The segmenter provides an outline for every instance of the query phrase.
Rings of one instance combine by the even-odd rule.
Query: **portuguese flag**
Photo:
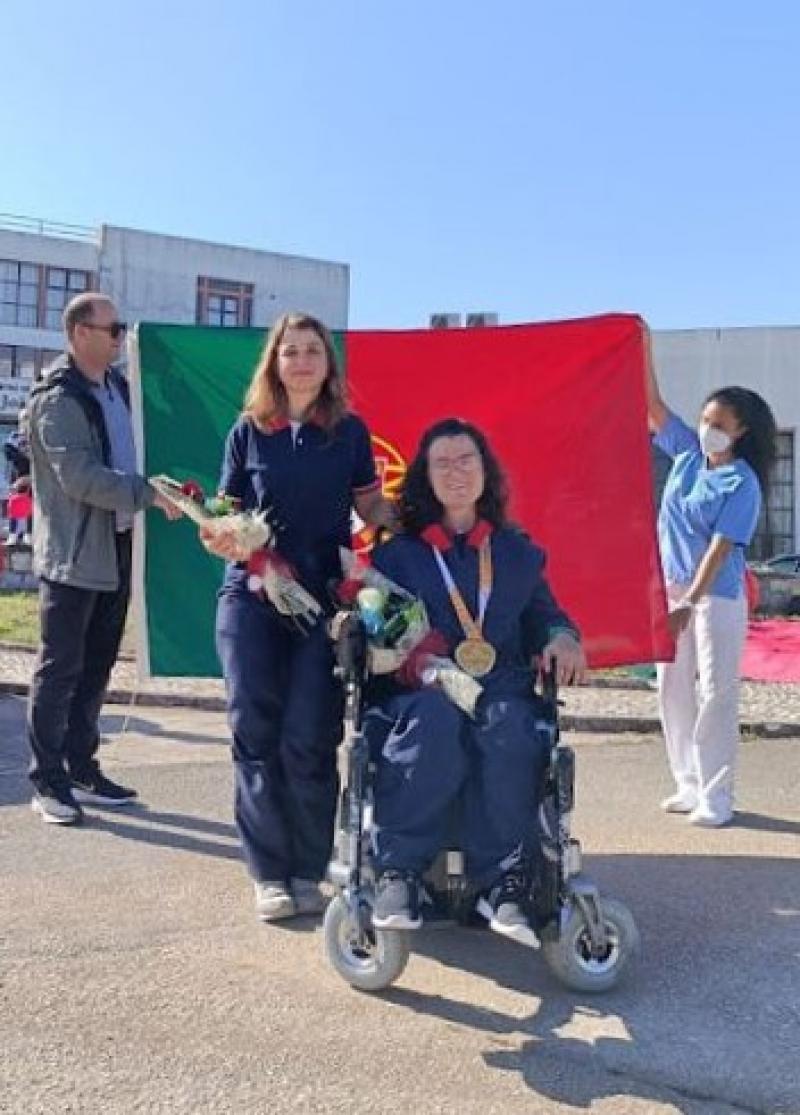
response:
[[[560,602],[581,626],[592,666],[603,666],[670,658],[673,648],[665,627],[666,606],[656,546],[650,457],[643,384],[643,325],[637,316],[617,314],[571,321],[475,329],[401,331],[352,331],[335,336],[353,407],[368,423],[385,492],[396,492],[425,427],[443,417],[458,415],[485,430],[509,476],[513,516],[548,553],[548,577]],[[237,414],[265,338],[263,330],[140,324],[132,341],[131,380],[146,473],[196,480],[208,493],[216,489],[225,435]],[[215,599],[223,564],[203,551],[190,521],[169,524],[160,513],[148,512],[139,563],[138,618],[144,637],[142,669],[155,676],[218,676],[213,637]]]

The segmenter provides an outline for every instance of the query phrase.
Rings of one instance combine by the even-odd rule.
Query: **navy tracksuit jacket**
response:
[[[256,881],[288,881],[291,877],[318,880],[324,876],[331,850],[337,787],[335,756],[341,733],[340,693],[334,679],[331,647],[322,621],[307,637],[289,629],[263,595],[248,591],[244,566],[229,564],[218,601],[216,641],[226,683],[235,775],[235,818],[249,871]],[[351,544],[350,516],[354,493],[378,487],[369,433],[359,417],[349,414],[330,433],[309,421],[294,434],[288,423],[279,424],[269,433],[260,432],[248,418],[238,421],[227,438],[220,489],[242,500],[245,509],[272,509],[282,526],[276,547],[295,567],[302,582],[324,605],[330,581],[341,577],[338,547]]]
[[[425,871],[444,842],[452,801],[462,794],[462,841],[468,873],[477,886],[487,887],[527,854],[535,823],[538,790],[547,754],[545,738],[535,724],[542,714],[532,691],[531,657],[545,646],[555,629],[577,629],[555,600],[544,577],[545,555],[519,529],[505,526],[490,533],[494,580],[482,632],[498,653],[494,669],[481,681],[484,689],[473,721],[433,686],[409,691],[393,686],[368,713],[365,725],[373,752],[378,758],[375,792],[376,852],[378,870]],[[491,529],[480,521],[468,536],[448,537],[440,526],[429,527],[422,538],[398,536],[376,550],[372,562],[382,573],[424,600],[432,626],[446,637],[450,654],[464,637],[430,545],[425,539],[430,538],[444,548],[444,558],[471,614],[476,615],[478,591],[478,542]]]

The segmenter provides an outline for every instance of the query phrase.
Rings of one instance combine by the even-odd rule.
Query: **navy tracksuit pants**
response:
[[[336,749],[341,736],[341,697],[333,676],[332,650],[323,624],[319,622],[307,637],[291,631],[283,624],[271,606],[246,589],[223,589],[219,597],[216,630],[217,648],[226,681],[229,723],[232,731],[235,784],[235,818],[249,872],[256,881],[288,881],[291,877],[319,880],[324,877],[331,850],[337,792]]]
[[[547,736],[535,725],[541,714],[532,698],[520,696],[500,697],[482,696],[474,722],[450,702],[440,690],[433,687],[395,694],[367,714],[364,727],[377,761],[375,788],[376,864],[379,871],[409,871],[420,874],[427,869],[447,838],[451,804],[461,794],[462,808],[461,840],[468,875],[476,886],[484,889],[531,852],[537,829],[538,798],[549,747]]]

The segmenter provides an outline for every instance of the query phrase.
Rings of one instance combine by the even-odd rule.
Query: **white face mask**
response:
[[[721,454],[730,448],[733,439],[723,430],[704,422],[699,425],[697,432],[702,450],[706,455]]]

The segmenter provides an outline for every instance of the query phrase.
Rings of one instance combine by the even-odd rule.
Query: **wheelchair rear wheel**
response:
[[[343,979],[356,989],[371,992],[382,990],[391,985],[402,973],[408,961],[410,949],[407,931],[362,929],[356,924],[344,898],[340,895],[332,900],[327,908],[323,924],[325,952],[332,966]]]
[[[543,941],[542,951],[548,965],[561,982],[573,990],[590,993],[610,990],[619,980],[629,960],[637,953],[639,946],[639,934],[631,913],[623,903],[613,898],[602,898],[599,903],[606,939],[606,946],[602,955],[593,955],[589,925],[585,912],[578,903],[572,900],[567,918],[557,939]]]

